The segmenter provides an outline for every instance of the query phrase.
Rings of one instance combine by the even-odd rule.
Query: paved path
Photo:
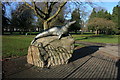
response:
[[[118,56],[117,59],[113,53],[116,52],[117,50],[117,46],[111,46],[115,48],[114,49],[115,50],[112,50],[114,48],[109,47],[92,46],[89,46],[87,47],[80,48],[74,51],[76,52],[74,53],[72,59],[71,57],[70,62],[69,64],[53,67],[49,69],[43,68],[45,69],[38,68],[33,66],[29,66],[29,68],[23,69],[21,71],[4,76],[7,78],[64,78],[62,79],[71,78],[111,78],[111,79],[115,78],[119,78],[120,72],[120,61],[118,61]],[[105,55],[107,54],[108,51],[108,53],[108,54],[111,53],[113,54],[110,55]],[[106,53],[103,51],[107,50]],[[111,51],[111,50],[114,51],[112,53]],[[24,65],[26,64],[21,64]]]
[[[120,55],[118,54],[120,54],[118,50],[118,46],[107,46],[99,48],[99,51],[102,51],[109,54],[110,55],[112,55],[116,57],[120,57]]]

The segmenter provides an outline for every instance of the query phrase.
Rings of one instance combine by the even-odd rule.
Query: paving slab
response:
[[[99,48],[99,50],[97,50],[107,56],[113,57],[114,59],[119,60],[120,58],[120,54],[118,48],[118,46],[107,46]]]
[[[114,54],[110,51],[117,52],[117,50],[118,50],[116,46],[110,47],[93,46],[86,46],[88,47],[84,47],[76,49],[74,53],[72,58],[70,60],[69,64],[62,65],[54,67],[49,68],[51,69],[45,68],[39,68],[34,66],[30,67],[18,72],[16,72],[13,74],[6,75],[4,78],[60,78],[64,79],[71,78],[101,78],[118,79],[120,76],[119,77],[120,71],[120,61],[117,61],[110,57],[103,54],[105,53],[104,50],[108,50],[107,52],[109,51],[108,55],[109,54]],[[20,61],[18,60],[16,60],[16,63]],[[28,63],[25,63],[21,65],[25,65]],[[115,57],[117,54],[116,52]]]

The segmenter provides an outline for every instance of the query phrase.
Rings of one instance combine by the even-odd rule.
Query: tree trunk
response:
[[[107,31],[106,29],[106,35],[110,34],[109,33],[108,29]]]
[[[76,35],[77,34],[77,30],[75,30]]]
[[[98,30],[96,30],[95,33],[97,35],[101,32]]]
[[[21,31],[19,31],[20,36],[21,35]]]
[[[13,28],[10,29],[10,34],[13,34]]]
[[[95,30],[95,34],[97,35],[97,30]]]
[[[48,29],[49,27],[48,22],[46,21],[44,21],[43,27],[44,25],[44,30]]]
[[[2,35],[4,35],[4,28],[2,28]]]
[[[99,35],[100,34],[100,30],[97,30],[97,34]]]

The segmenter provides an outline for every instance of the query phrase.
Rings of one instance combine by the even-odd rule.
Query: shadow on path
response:
[[[117,79],[118,80],[120,80],[120,59],[116,62],[116,66],[118,67]]]
[[[72,62],[76,60],[84,57],[92,54],[98,50],[99,50],[100,47],[103,47],[101,46],[85,46],[87,47],[83,47],[75,50],[72,56],[69,61],[70,62]],[[92,48],[92,49],[91,50],[91,48]]]

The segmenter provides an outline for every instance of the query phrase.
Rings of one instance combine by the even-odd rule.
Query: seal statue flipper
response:
[[[59,35],[58,37],[59,41],[62,37],[62,35]]]
[[[36,38],[34,38],[31,43],[32,44],[38,39]]]
[[[63,34],[66,34],[68,31],[69,26],[75,23],[77,21],[73,21],[68,23],[64,26],[60,26],[54,27],[50,29],[48,29],[48,30],[38,34],[31,43],[32,44],[39,38],[47,36],[52,35],[58,36],[58,39],[61,39]]]

